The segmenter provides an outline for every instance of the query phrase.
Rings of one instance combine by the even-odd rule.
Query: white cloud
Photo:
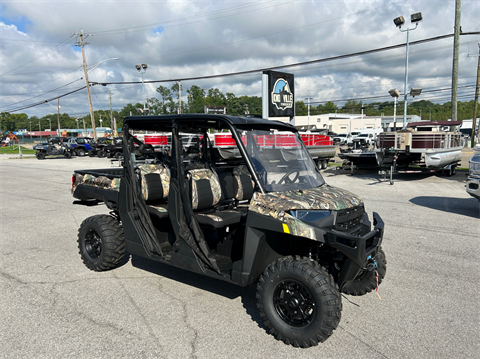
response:
[[[69,36],[81,29],[89,35],[85,49],[88,64],[92,65],[106,59],[116,57],[121,60],[104,62],[89,76],[91,81],[106,82],[141,81],[141,77],[133,65],[144,62],[149,65],[144,80],[158,80],[210,75],[265,68],[278,65],[342,55],[405,43],[406,35],[394,27],[393,19],[402,14],[409,21],[410,13],[422,11],[424,19],[415,31],[410,32],[410,42],[453,33],[455,2],[418,0],[413,2],[371,1],[269,1],[258,2],[176,1],[42,1],[29,1],[28,6],[21,0],[2,3],[2,16],[12,24],[19,19],[29,22],[24,33],[14,25],[6,25],[0,21],[0,91],[0,111],[56,96],[86,85],[83,79],[64,87],[60,87],[83,77],[81,53],[72,47],[78,38]],[[395,87],[403,91],[405,64],[405,48],[301,67],[288,68],[284,71],[295,74],[297,99],[314,96],[315,101],[382,96]],[[424,90],[451,87],[453,37],[445,40],[410,46],[409,83],[422,86]],[[232,92],[236,95],[260,96],[260,72],[256,74],[183,82],[184,91],[193,84],[205,88],[218,87],[223,93]],[[109,88],[112,94],[113,108],[121,108],[127,103],[142,102],[142,84],[135,85],[95,86],[94,109],[109,107]],[[474,84],[476,76],[476,58],[466,56],[478,50],[475,43],[480,40],[480,36],[461,36],[459,84]],[[463,0],[462,5],[462,28],[464,32],[479,31],[480,3],[475,0]],[[71,114],[89,112],[85,90],[61,99],[62,110]],[[51,111],[47,104],[22,111],[30,115],[42,116]],[[146,84],[147,97],[156,96],[155,88],[159,85],[170,87],[173,83]]]

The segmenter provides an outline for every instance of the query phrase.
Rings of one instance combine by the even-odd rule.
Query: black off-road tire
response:
[[[88,156],[91,157],[95,157],[96,154],[94,150],[89,150],[88,152]]]
[[[106,155],[105,151],[101,150],[97,151],[97,156],[100,158],[106,157]]]
[[[64,156],[66,159],[70,159],[72,156],[73,155],[69,152],[65,152],[64,155]]]
[[[84,220],[81,225],[78,232],[78,242],[79,252],[85,265],[90,269],[96,271],[104,271],[112,269],[118,266],[124,257],[125,251],[125,239],[123,230],[117,220],[113,217],[109,215],[95,215]]]
[[[115,157],[119,162],[123,156],[123,153],[121,152],[116,152],[115,155]]]
[[[342,292],[347,295],[360,296],[364,295],[377,288],[377,284],[375,271],[364,271],[359,274],[355,280],[347,284],[342,288]],[[387,264],[386,257],[384,252],[381,248],[377,254],[374,258],[377,264],[378,280],[378,285],[380,285],[385,276],[387,268]]]
[[[308,259],[296,256],[298,257],[285,257],[278,260],[269,265],[258,280],[257,289],[257,306],[265,324],[276,338],[283,341],[288,345],[305,348],[317,345],[327,339],[337,327],[340,321],[342,307],[340,291],[332,276],[319,264]]]
[[[35,154],[37,159],[40,160],[46,159],[45,158],[45,154],[42,152],[36,152],[36,154]]]

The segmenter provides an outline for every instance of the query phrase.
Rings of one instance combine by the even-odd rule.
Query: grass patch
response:
[[[13,147],[7,146],[9,147],[0,147],[0,154],[6,154],[17,155],[19,154],[19,150],[17,146]],[[22,146],[21,145],[22,154],[34,154],[37,152],[34,150],[28,149]]]

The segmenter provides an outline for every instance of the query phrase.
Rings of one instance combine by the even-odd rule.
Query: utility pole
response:
[[[111,125],[112,130],[113,128],[113,119],[112,104],[111,92],[109,88],[109,92],[110,106],[110,111]]]
[[[178,81],[179,86],[178,93],[178,99],[179,105],[178,112],[176,113],[181,114],[182,114],[182,110],[181,97],[181,81]]]
[[[60,120],[59,111],[60,107],[59,102],[59,97],[57,100],[57,114],[58,130],[58,136],[61,137],[60,126]]]
[[[96,132],[94,114],[91,100],[90,87],[88,77],[87,67],[86,62],[84,48],[84,46],[88,44],[89,43],[84,43],[83,37],[84,35],[82,30],[80,30],[79,35],[80,41],[80,45],[76,45],[81,47],[81,49],[83,61],[83,65],[86,84],[88,100],[89,102],[89,106],[93,132],[94,140],[97,141],[97,137]]]
[[[457,100],[458,78],[459,49],[460,26],[461,4],[461,0],[455,0],[455,15],[454,38],[453,60],[452,79],[452,86],[451,109],[451,121],[457,121]]]
[[[479,89],[480,85],[480,42],[478,43],[479,51],[478,59],[477,74],[476,87],[474,105],[474,109],[472,123],[471,144],[471,148],[475,147],[475,143],[476,141],[475,137],[476,125],[476,120],[478,112]]]

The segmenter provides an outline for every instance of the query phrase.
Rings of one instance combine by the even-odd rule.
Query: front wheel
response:
[[[45,154],[42,152],[36,152],[36,157],[38,160],[42,160],[45,159]]]
[[[80,254],[84,264],[90,269],[96,271],[104,271],[115,268],[123,259],[125,252],[125,239],[123,231],[116,219],[109,215],[95,215],[84,220],[81,225],[78,232],[78,245]]]
[[[346,284],[342,289],[342,292],[348,295],[359,296],[364,295],[368,293],[377,288],[377,285],[380,285],[385,276],[387,268],[387,264],[386,257],[384,252],[381,248],[373,259],[376,264],[375,266],[375,270],[371,271],[361,271],[357,276],[355,280]],[[377,272],[378,274],[378,284],[377,281]]]
[[[64,154],[64,156],[66,159],[70,159],[72,156],[73,155],[69,152],[67,150]]]
[[[80,148],[76,150],[78,156],[82,157],[85,156],[85,150],[81,148]]]
[[[342,308],[340,292],[331,275],[322,267],[306,258],[296,257],[286,257],[278,260],[268,266],[259,279],[257,287],[257,306],[266,325],[277,339],[296,347],[310,347],[326,340],[337,327],[340,321]]]

